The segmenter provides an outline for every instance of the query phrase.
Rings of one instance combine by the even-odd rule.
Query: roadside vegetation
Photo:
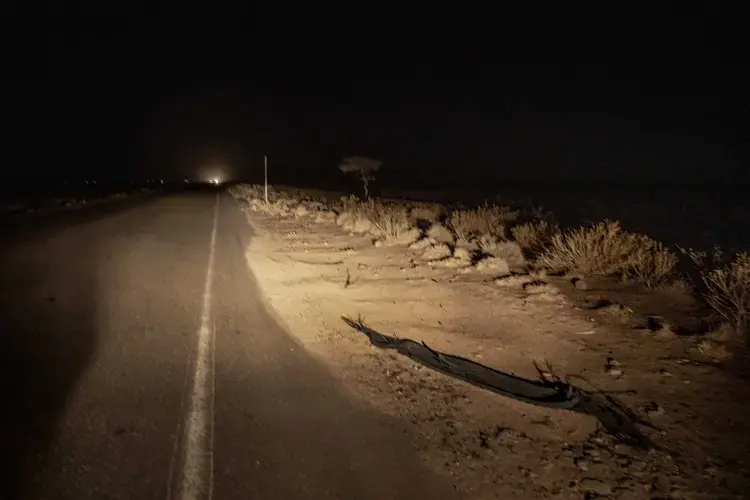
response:
[[[231,187],[256,230],[246,251],[247,264],[273,311],[300,342],[322,359],[361,402],[397,419],[427,441],[418,445],[428,466],[452,476],[464,498],[632,498],[693,498],[697,492],[724,499],[743,490],[744,467],[736,464],[747,455],[747,403],[739,396],[747,384],[738,376],[743,368],[750,307],[750,257],[746,254],[730,255],[672,248],[613,219],[570,227],[539,207],[496,200],[472,206],[370,196],[363,199],[346,193],[276,187],[264,202],[262,186]],[[526,378],[568,382],[579,389],[608,391],[644,425],[637,424],[660,447],[640,455],[584,414],[544,409],[478,390],[397,355],[372,353],[372,343],[341,320],[345,315],[378,332]],[[723,465],[707,477],[702,457],[715,456]],[[549,463],[549,473],[533,475],[540,463]]]
[[[475,207],[453,207],[430,203],[405,201],[398,203],[370,198],[362,200],[353,195],[333,197],[296,190],[277,191],[269,187],[269,203],[263,201],[263,186],[239,185],[230,188],[232,195],[249,203],[251,210],[284,217],[312,217],[317,222],[334,222],[347,232],[372,235],[375,246],[383,244],[401,244],[421,247],[436,262],[458,267],[463,265],[519,272],[518,258],[523,260],[523,271],[567,276],[582,280],[601,278],[611,278],[642,288],[642,293],[667,289],[685,290],[710,307],[715,316],[707,322],[719,330],[733,332],[733,340],[750,340],[750,255],[742,253],[727,258],[716,251],[710,256],[692,249],[671,249],[646,235],[624,230],[618,221],[606,220],[586,227],[560,228],[551,216],[538,210],[485,203]],[[694,273],[677,272],[682,264],[689,264]],[[499,264],[498,260],[514,261]]]

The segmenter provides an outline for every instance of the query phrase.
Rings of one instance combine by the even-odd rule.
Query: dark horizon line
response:
[[[429,180],[413,178],[408,179],[378,178],[371,182],[372,187],[380,186],[389,188],[398,187],[410,188],[416,186],[423,186],[427,189],[443,189],[447,188],[464,189],[495,189],[507,186],[530,187],[560,187],[564,188],[585,187],[631,187],[635,188],[664,187],[714,187],[718,188],[750,186],[750,178],[740,179],[695,178],[685,179],[622,179],[576,178],[566,179],[556,178],[536,179],[504,177],[481,178],[473,177],[466,182],[457,183],[454,179],[437,179]],[[30,177],[10,177],[14,184],[6,186],[4,190],[11,190],[22,187],[83,186],[116,185],[155,183],[183,183],[187,179],[191,184],[210,181],[194,175],[164,174],[105,177],[97,175],[74,177],[66,179],[42,179]],[[357,177],[327,177],[299,175],[286,175],[275,173],[269,181],[270,185],[296,183],[313,187],[324,186],[339,187],[360,185]],[[255,173],[250,175],[231,175],[221,180],[223,184],[240,183],[263,183],[262,174]]]

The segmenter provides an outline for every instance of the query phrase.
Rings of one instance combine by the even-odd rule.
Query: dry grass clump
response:
[[[341,196],[340,201],[341,211],[350,213],[355,214],[360,214],[361,210],[362,201],[358,197],[354,195],[350,195],[348,196]]]
[[[451,213],[446,225],[456,238],[457,242],[467,242],[485,235],[489,235],[501,239],[505,239],[506,235],[506,225],[516,219],[517,213],[506,207],[486,204],[475,209],[461,210],[455,210]]]
[[[651,288],[661,285],[673,277],[678,259],[674,253],[664,247],[658,242],[645,235],[623,231],[617,221],[604,221],[593,226],[580,228],[553,235],[548,248],[539,257],[540,263],[554,270],[580,273],[587,276],[614,276],[640,282]]]
[[[359,207],[360,213],[372,223],[372,230],[375,235],[381,237],[386,240],[399,240],[403,238],[405,234],[413,229],[407,208],[388,203],[382,203],[371,199],[360,203]]]
[[[439,220],[443,212],[443,207],[437,203],[421,202],[415,202],[410,204],[409,213],[411,219],[418,222],[419,220],[426,221],[433,223]]]
[[[257,198],[263,197],[263,187],[257,185],[240,184],[229,187],[228,191],[231,195],[237,199],[241,200],[250,201]]]
[[[530,253],[535,254],[542,252],[552,239],[553,236],[559,232],[558,225],[543,219],[526,222],[515,226],[511,230],[511,234],[520,247],[524,250]]]
[[[342,214],[350,214],[353,219],[363,219],[369,221],[372,225],[370,231],[376,236],[388,241],[402,240],[406,235],[411,235],[414,229],[407,208],[396,204],[379,202],[373,199],[361,200],[353,195],[340,197]],[[413,235],[415,240],[417,235]]]
[[[745,334],[750,341],[748,328],[750,321],[750,256],[745,252],[737,253],[729,263],[722,264],[722,255],[720,249],[715,248],[711,258],[704,252],[680,249],[684,254],[688,256],[699,271],[702,286],[696,287],[702,290],[701,294],[705,300],[733,329],[739,335]]]

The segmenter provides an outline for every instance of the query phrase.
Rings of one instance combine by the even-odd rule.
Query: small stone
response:
[[[584,449],[584,454],[590,457],[596,457],[598,458],[601,454],[599,450],[595,448],[590,448],[585,450]]]
[[[625,456],[621,456],[617,457],[616,462],[621,468],[625,468],[629,467],[632,462],[631,461],[629,457]]]
[[[709,466],[704,469],[703,473],[703,477],[709,479],[713,477],[717,474],[718,470],[715,466]]]
[[[522,467],[520,467],[519,470],[523,476],[533,480],[537,478],[538,476],[539,475],[530,469]]]
[[[617,500],[640,500],[644,498],[641,494],[629,488],[625,489],[621,489],[617,496]]]
[[[652,416],[659,416],[665,413],[664,409],[660,405],[653,401],[651,401],[644,406],[643,410],[647,415]]]
[[[586,459],[587,458],[579,457],[574,460],[574,465],[579,469],[587,472],[590,461]]]
[[[571,283],[576,289],[584,291],[589,289],[588,288],[587,284],[583,279],[576,277],[571,280]]]
[[[626,456],[630,456],[632,455],[634,451],[632,447],[626,444],[620,443],[618,443],[614,445],[614,452],[619,455]]]
[[[608,357],[607,362],[605,368],[605,373],[606,373],[612,376],[621,376],[623,373],[620,368],[620,363],[612,357]]]
[[[597,479],[591,478],[585,478],[581,480],[579,485],[580,489],[586,492],[594,493],[598,495],[605,496],[612,494],[612,488],[609,484]]]
[[[373,239],[373,245],[375,248],[379,248],[383,246],[383,241],[379,239],[375,239],[374,241]]]
[[[646,317],[646,327],[653,332],[657,331],[669,326],[665,321],[665,320],[662,316],[650,315]]]

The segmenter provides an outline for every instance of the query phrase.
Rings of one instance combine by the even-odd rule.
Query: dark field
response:
[[[108,200],[131,198],[135,195],[147,195],[198,189],[217,189],[213,186],[197,183],[187,184],[183,181],[177,182],[128,182],[72,183],[67,183],[12,182],[0,187],[0,217],[11,218],[18,216],[27,216],[55,212],[63,209],[80,208],[90,204]]]

